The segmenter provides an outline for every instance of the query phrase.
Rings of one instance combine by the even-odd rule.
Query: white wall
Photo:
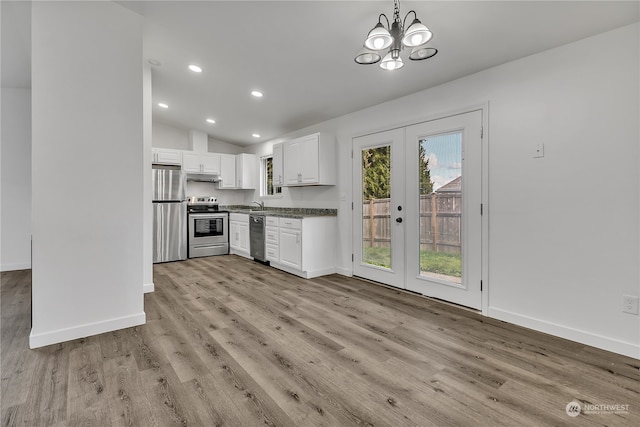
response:
[[[251,199],[247,202],[247,194],[250,192],[246,190],[220,190],[218,183],[196,182],[187,182],[186,192],[188,196],[214,196],[218,198],[220,204],[229,205],[238,205],[250,203]],[[188,130],[181,129],[164,123],[153,121],[153,147],[160,148],[167,148],[185,150],[189,151],[193,149]],[[238,154],[247,151],[242,147],[208,137],[207,144],[208,148],[208,152],[230,154]]]
[[[239,154],[245,152],[249,152],[243,147],[239,146],[225,142],[209,137],[208,140],[208,152],[230,154]]]
[[[143,298],[143,173],[143,106],[142,23],[137,15],[112,2],[34,2],[32,12],[32,154],[33,259],[32,274],[33,319],[30,342],[32,348],[144,323]]]
[[[148,62],[144,61],[143,80],[143,158],[142,170],[143,190],[142,206],[143,212],[143,291],[146,293],[153,292],[155,287],[153,280],[153,228],[152,189],[152,112],[152,77],[151,68]]]
[[[450,83],[357,112],[286,135],[283,140],[318,131],[333,132],[338,140],[338,187],[323,191],[313,188],[297,190],[306,193],[297,200],[286,192],[279,205],[332,205],[339,199],[338,259],[340,272],[351,274],[351,145],[353,136],[418,122],[475,106],[489,104],[488,135],[488,195],[484,195],[489,214],[488,255],[488,296],[485,312],[490,316],[588,344],[640,358],[640,322],[638,316],[622,313],[622,294],[640,295],[639,247],[640,185],[639,171],[639,25],[635,24],[484,71]],[[532,149],[540,142],[545,143],[545,158],[532,159]],[[272,141],[255,148],[259,156],[271,152]],[[429,68],[428,63],[407,65]]]
[[[153,137],[152,146],[158,148],[164,148],[184,150],[193,150],[192,144],[190,140],[189,131],[164,123],[153,120]],[[237,154],[248,151],[242,147],[212,138],[208,136],[208,152],[231,154]]]
[[[5,271],[31,268],[31,90],[20,88],[2,88],[1,99],[1,161],[0,174],[1,190],[0,257],[0,271]]]
[[[152,146],[156,148],[164,148],[184,150],[191,150],[189,138],[189,131],[182,129],[153,120],[152,127]]]
[[[219,183],[195,182],[187,181],[186,192],[188,196],[212,196],[217,197],[219,205],[244,205],[250,203],[251,199],[247,202],[247,194],[250,190],[235,190],[219,189]]]

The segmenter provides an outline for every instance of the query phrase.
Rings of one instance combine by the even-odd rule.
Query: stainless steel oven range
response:
[[[228,218],[228,212],[219,210],[218,204],[206,202],[197,202],[187,204],[188,218],[188,257],[191,258],[207,256],[228,254],[229,249]]]

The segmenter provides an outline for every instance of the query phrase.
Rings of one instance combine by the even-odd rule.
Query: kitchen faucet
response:
[[[260,205],[260,210],[264,211],[264,201],[252,201],[252,203],[254,203],[258,205],[259,207]]]

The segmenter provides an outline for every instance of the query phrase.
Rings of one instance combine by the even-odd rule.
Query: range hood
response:
[[[219,175],[205,174],[191,173],[187,173],[186,177],[187,181],[198,182],[208,182],[213,183],[218,182],[222,179]]]
[[[208,137],[206,133],[200,131],[192,130],[189,133],[190,144],[192,149],[192,153],[196,155],[203,155],[208,153]],[[194,172],[187,172],[186,175],[187,181],[198,182],[204,182],[215,183],[221,181],[221,178],[219,174],[202,173]]]

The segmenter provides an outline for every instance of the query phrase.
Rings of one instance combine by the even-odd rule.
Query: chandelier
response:
[[[408,59],[417,61],[430,58],[437,54],[437,49],[425,45],[432,39],[433,33],[418,19],[415,10],[409,11],[405,16],[403,21],[400,20],[399,0],[394,0],[393,22],[389,25],[389,20],[384,13],[379,15],[378,22],[368,34],[364,43],[364,47],[355,58],[355,63],[366,65],[374,64],[380,62],[380,67],[386,70],[395,70],[404,66],[400,53],[406,47],[411,49]],[[414,19],[409,27],[405,26],[407,18],[413,13]],[[381,20],[384,16],[387,26],[385,27]],[[381,55],[388,49],[387,53],[382,59]]]

